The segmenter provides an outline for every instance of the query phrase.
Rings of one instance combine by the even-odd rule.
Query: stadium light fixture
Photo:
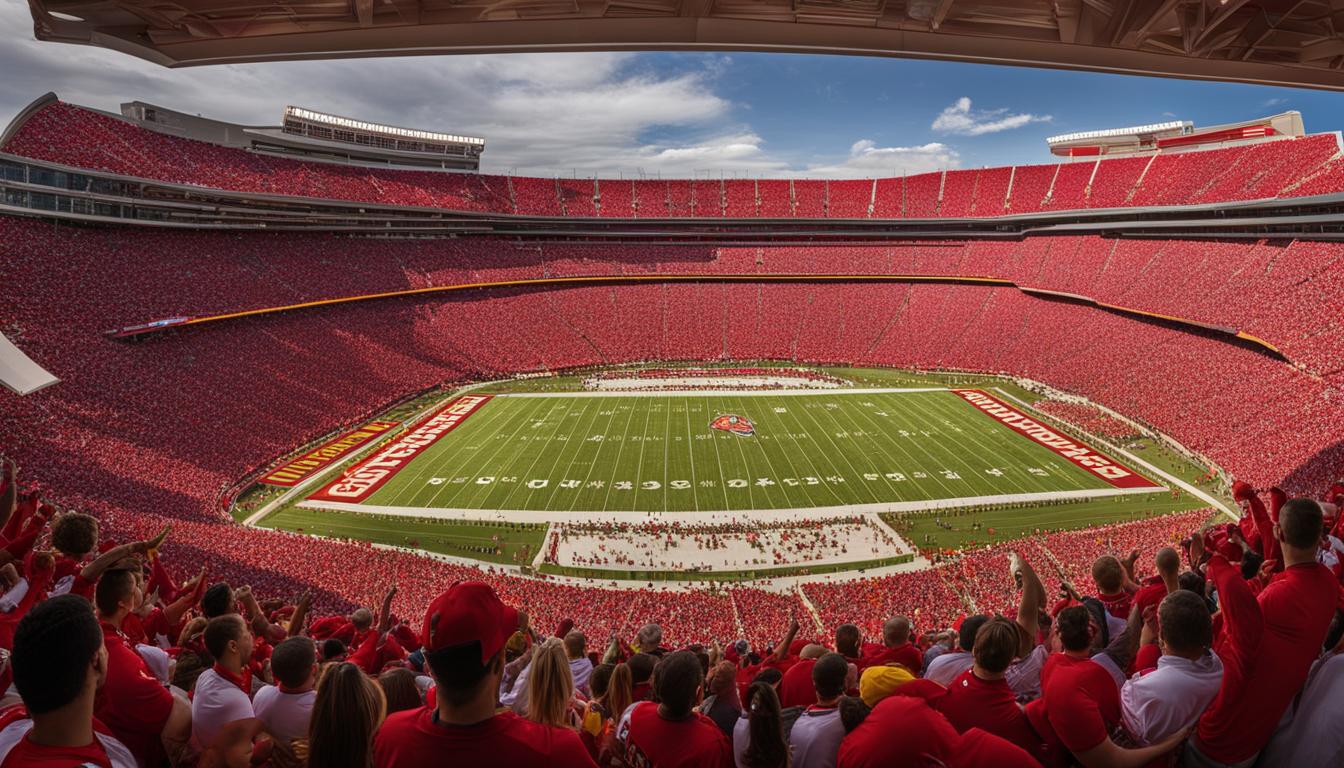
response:
[[[287,106],[285,110],[286,116],[358,130],[432,141],[470,144],[483,146],[486,142],[483,138],[441,133],[380,124],[332,115],[294,106]]]
[[[1193,123],[1189,121],[1170,121],[1168,122],[1123,128],[1109,129],[1071,133],[1047,138],[1047,144],[1062,143],[1088,139],[1116,137],[1148,133],[1156,133],[1181,129],[1193,128]]]

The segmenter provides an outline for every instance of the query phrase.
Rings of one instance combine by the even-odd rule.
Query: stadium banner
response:
[[[953,389],[955,393],[1003,425],[1048,448],[1060,456],[1118,488],[1162,487],[1099,452],[1028,417],[1019,411],[981,390],[965,389]]]
[[[267,473],[259,482],[282,487],[293,487],[322,468],[327,466],[377,437],[398,426],[400,422],[378,420],[341,435]]]
[[[385,447],[347,471],[339,478],[307,498],[318,501],[361,502],[368,498],[394,475],[491,399],[492,395],[465,395],[454,400],[427,416]]]

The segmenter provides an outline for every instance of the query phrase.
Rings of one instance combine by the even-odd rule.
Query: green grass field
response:
[[[561,518],[566,513],[796,509],[1060,491],[1105,491],[1110,485],[982,414],[951,392],[854,393],[845,391],[716,395],[681,393],[592,397],[582,392],[582,375],[569,375],[495,383],[477,391],[500,394],[397,474],[356,512],[297,507],[295,498],[260,522],[263,526],[412,547],[489,562],[527,564],[542,545],[545,526],[490,520],[496,510],[531,510]],[[952,549],[1025,535],[1039,529],[1079,528],[1206,506],[1192,495],[1159,490],[1154,493],[1036,504],[1019,503],[885,517],[913,546]],[[1005,393],[1029,403],[1038,397],[1010,380],[960,374],[843,368],[826,370],[859,387],[970,387],[983,389],[1020,408]],[[1144,459],[1187,481],[1196,481],[1206,468],[1146,437],[1126,445]],[[481,511],[478,520],[423,519],[377,514],[382,505]],[[714,416],[732,413],[752,420],[756,434],[743,438],[708,427]],[[400,419],[447,395],[430,393],[398,406],[394,415]],[[260,485],[244,497],[253,510],[277,492]],[[744,578],[759,574],[722,572],[715,579]],[[1112,452],[1066,426],[1064,430],[1106,452]],[[639,574],[651,580],[676,574]]]
[[[795,395],[497,396],[392,478],[365,505],[455,509],[570,511],[704,511],[800,508],[1109,488],[1107,483],[991,420],[951,392],[854,393],[841,391]],[[720,414],[736,414],[753,422],[756,434],[745,437],[710,428],[710,422]]]

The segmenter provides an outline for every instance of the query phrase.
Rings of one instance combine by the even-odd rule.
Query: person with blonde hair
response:
[[[381,687],[354,663],[342,662],[326,667],[318,683],[308,735],[308,766],[327,768],[372,768],[374,736],[386,715],[386,701]]]
[[[541,724],[578,730],[579,722],[574,699],[574,684],[563,642],[558,638],[547,638],[536,650],[531,661],[527,683],[528,689],[526,718]]]

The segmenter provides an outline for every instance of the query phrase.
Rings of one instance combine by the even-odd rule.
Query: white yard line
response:
[[[1062,500],[1078,500],[1155,493],[1155,488],[1110,488],[994,495],[807,508],[703,511],[699,512],[674,511],[630,512],[458,509],[371,505],[343,502],[302,501],[296,507],[418,518],[475,521],[507,520],[515,522],[546,523],[555,521],[586,522],[630,522],[633,518],[643,522],[680,522],[688,524],[700,524],[717,521],[731,522],[796,520],[801,517],[810,519],[851,516],[857,514],[917,512],[971,506],[1018,503],[1024,504]]]
[[[1159,468],[1124,449],[1094,435],[1067,421],[1045,414],[1049,418],[1068,424],[1096,443],[1153,473],[1220,510],[1233,520],[1239,520],[1241,516],[1228,507],[1224,502],[1181,479]],[[1019,398],[995,386],[995,390],[1005,397],[1027,408],[1034,414],[1040,413]],[[1176,445],[1180,444],[1164,436],[1164,439]]]

